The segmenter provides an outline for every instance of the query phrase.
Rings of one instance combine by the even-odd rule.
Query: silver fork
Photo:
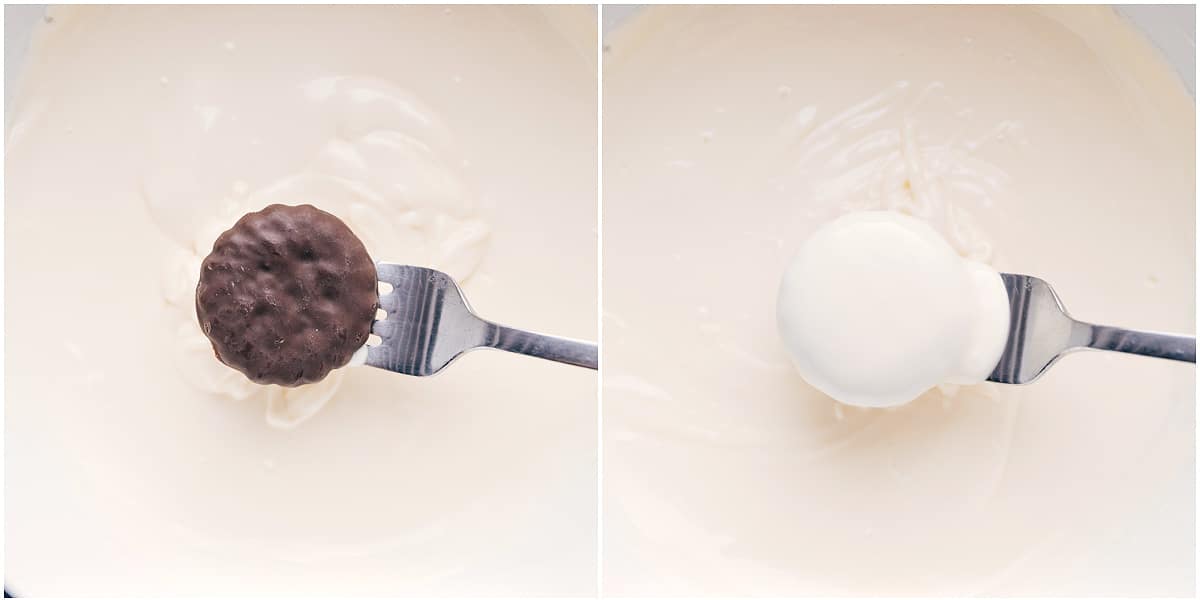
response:
[[[1002,273],[1001,277],[1009,295],[1010,323],[1007,343],[1000,360],[988,380],[1001,383],[1026,384],[1036,380],[1063,355],[1077,350],[1092,349],[1112,351],[1195,363],[1196,337],[1134,330],[1091,324],[1075,320],[1066,311],[1056,293],[1045,280],[1025,275]]]
[[[597,344],[524,331],[486,321],[474,314],[456,283],[445,273],[428,268],[377,262],[378,280],[392,286],[393,290],[380,296],[380,305],[386,312],[386,318],[373,322],[372,332],[380,336],[382,343],[367,349],[366,364],[407,375],[426,376],[435,374],[466,352],[478,348],[493,348],[597,370],[598,355]]]

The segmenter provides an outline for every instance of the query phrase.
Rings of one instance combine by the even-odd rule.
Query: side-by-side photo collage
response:
[[[295,4],[79,5],[7,4],[4,9],[3,330],[3,580],[5,597],[832,598],[919,597],[1196,597],[1196,5],[550,4]]]

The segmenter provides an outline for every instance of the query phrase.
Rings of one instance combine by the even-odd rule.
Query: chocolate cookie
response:
[[[210,254],[203,261],[196,293],[196,308],[201,327],[212,343],[217,358],[257,383],[296,386],[321,380],[332,370],[345,365],[368,338],[378,302],[376,267],[358,237],[338,218],[310,205],[288,206],[275,204],[246,215],[217,239]]]

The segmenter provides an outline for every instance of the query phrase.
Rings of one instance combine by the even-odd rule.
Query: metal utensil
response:
[[[466,352],[478,348],[493,348],[597,370],[598,353],[597,344],[524,331],[486,321],[474,314],[457,284],[447,274],[428,268],[380,262],[376,264],[379,281],[391,285],[393,289],[379,298],[387,317],[373,323],[372,332],[380,336],[382,343],[367,349],[366,364],[407,375],[426,376],[435,374]]]
[[[1010,324],[1007,343],[1000,360],[988,380],[1001,383],[1026,384],[1037,380],[1046,369],[1064,355],[1077,350],[1092,349],[1120,352],[1186,362],[1195,363],[1196,341],[1194,336],[1189,336],[1141,331],[1091,324],[1075,320],[1066,311],[1056,293],[1045,280],[1025,275],[1002,273],[1001,277],[1009,295],[1010,311]]]

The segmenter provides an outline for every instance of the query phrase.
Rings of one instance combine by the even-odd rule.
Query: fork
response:
[[[492,348],[597,370],[598,362],[597,344],[530,332],[493,323],[479,317],[473,312],[455,281],[445,273],[428,268],[380,262],[376,264],[379,281],[392,286],[392,290],[380,296],[380,304],[387,316],[373,323],[372,332],[381,338],[381,344],[368,347],[365,361],[368,365],[408,375],[429,376],[440,371],[464,353],[477,348]]]
[[[1133,330],[1092,324],[1073,319],[1064,308],[1060,299],[1048,283],[1039,278],[1026,275],[1000,273],[1009,296],[1010,324],[1006,346],[997,365],[987,380],[1010,384],[1028,384],[1036,380],[1063,355],[1077,350],[1094,349],[1134,354],[1185,362],[1195,363],[1196,340],[1194,336],[1189,336]]]

